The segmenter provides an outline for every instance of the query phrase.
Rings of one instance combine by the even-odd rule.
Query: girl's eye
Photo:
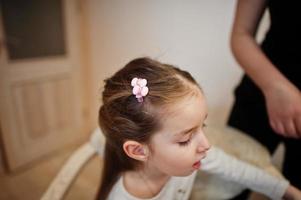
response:
[[[182,142],[178,142],[179,145],[182,146],[186,146],[191,142],[191,138],[187,140]],[[204,123],[203,122],[202,128],[204,128],[208,126]]]
[[[178,142],[179,145],[182,146],[186,146],[190,143],[191,139],[189,139],[187,140],[182,142]]]

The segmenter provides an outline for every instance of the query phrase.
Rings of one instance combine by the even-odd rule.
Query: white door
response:
[[[1,10],[0,39],[1,44],[0,53],[0,113],[2,149],[9,170],[14,170],[27,164],[65,145],[78,142],[83,136],[83,116],[82,111],[83,107],[81,99],[82,91],[80,69],[78,8],[73,0],[64,0],[41,1],[29,0],[23,1],[9,0],[2,1]]]

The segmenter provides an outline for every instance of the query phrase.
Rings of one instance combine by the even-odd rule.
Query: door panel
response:
[[[3,15],[3,5],[1,15],[2,19],[0,40],[6,45],[1,47],[0,56],[0,115],[2,134],[2,141],[5,154],[5,160],[8,164],[9,170],[13,170],[23,166],[43,156],[68,144],[79,142],[83,137],[83,112],[81,84],[79,46],[78,36],[79,28],[76,1],[64,0],[66,1],[53,1],[55,4],[59,2],[62,9],[60,14],[62,22],[56,22],[64,25],[63,30],[53,30],[55,37],[51,38],[51,34],[37,35],[37,43],[40,49],[44,47],[41,42],[45,45],[45,49],[54,49],[50,41],[54,40],[61,37],[65,48],[61,51],[45,51],[40,54],[36,52],[30,54],[26,54],[26,47],[22,46],[22,52],[14,54],[14,56],[9,55],[8,47],[6,38],[12,38],[11,33],[3,22],[12,21],[7,19],[2,20],[10,14]],[[25,3],[39,4],[40,6],[30,5],[30,12],[42,14],[41,18],[36,26],[28,26],[39,30],[31,31],[35,33],[43,32],[43,19],[47,23],[54,22],[60,18],[48,19],[59,10],[47,9],[52,5],[44,6],[38,1],[31,0]],[[18,44],[35,45],[34,37],[30,37],[32,41]],[[14,6],[19,7],[19,4],[14,5],[10,3],[10,11],[15,13]],[[19,36],[27,35],[29,31],[25,28],[24,34]],[[14,41],[18,41],[18,37],[14,36]],[[19,41],[26,39],[26,37],[22,37]],[[30,15],[30,13],[22,13],[25,15]],[[4,5],[5,3],[10,1],[2,1]],[[49,52],[55,52],[50,55]],[[28,47],[29,50],[34,48]]]

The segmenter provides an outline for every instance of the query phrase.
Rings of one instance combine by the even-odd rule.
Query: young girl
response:
[[[292,186],[286,181],[274,177],[255,167],[231,157],[219,149],[210,145],[204,133],[205,121],[208,114],[205,97],[200,87],[190,74],[173,66],[156,61],[149,58],[139,58],[130,62],[106,81],[103,93],[103,103],[99,112],[99,124],[106,139],[104,153],[104,163],[100,188],[96,200],[134,200],[138,199],[165,200],[179,199],[184,200],[188,199],[198,170],[201,169],[218,175],[230,181],[234,181],[255,191],[260,192],[274,199],[301,199],[300,191]]]

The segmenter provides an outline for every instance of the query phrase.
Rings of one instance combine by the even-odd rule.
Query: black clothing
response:
[[[301,189],[301,162],[297,161],[301,156],[301,139],[291,139],[285,138],[275,133],[270,126],[264,97],[260,90],[247,75],[244,75],[239,85],[235,90],[235,101],[228,120],[228,124],[243,131],[256,139],[269,149],[270,152],[272,153],[280,142],[284,142],[286,149],[283,170],[283,174],[291,183]],[[294,0],[283,1],[279,0],[270,0],[267,5],[270,11],[271,25],[261,46],[262,50],[275,66],[297,87],[301,90],[301,53],[300,49],[301,45],[301,18],[299,10],[298,1]]]

